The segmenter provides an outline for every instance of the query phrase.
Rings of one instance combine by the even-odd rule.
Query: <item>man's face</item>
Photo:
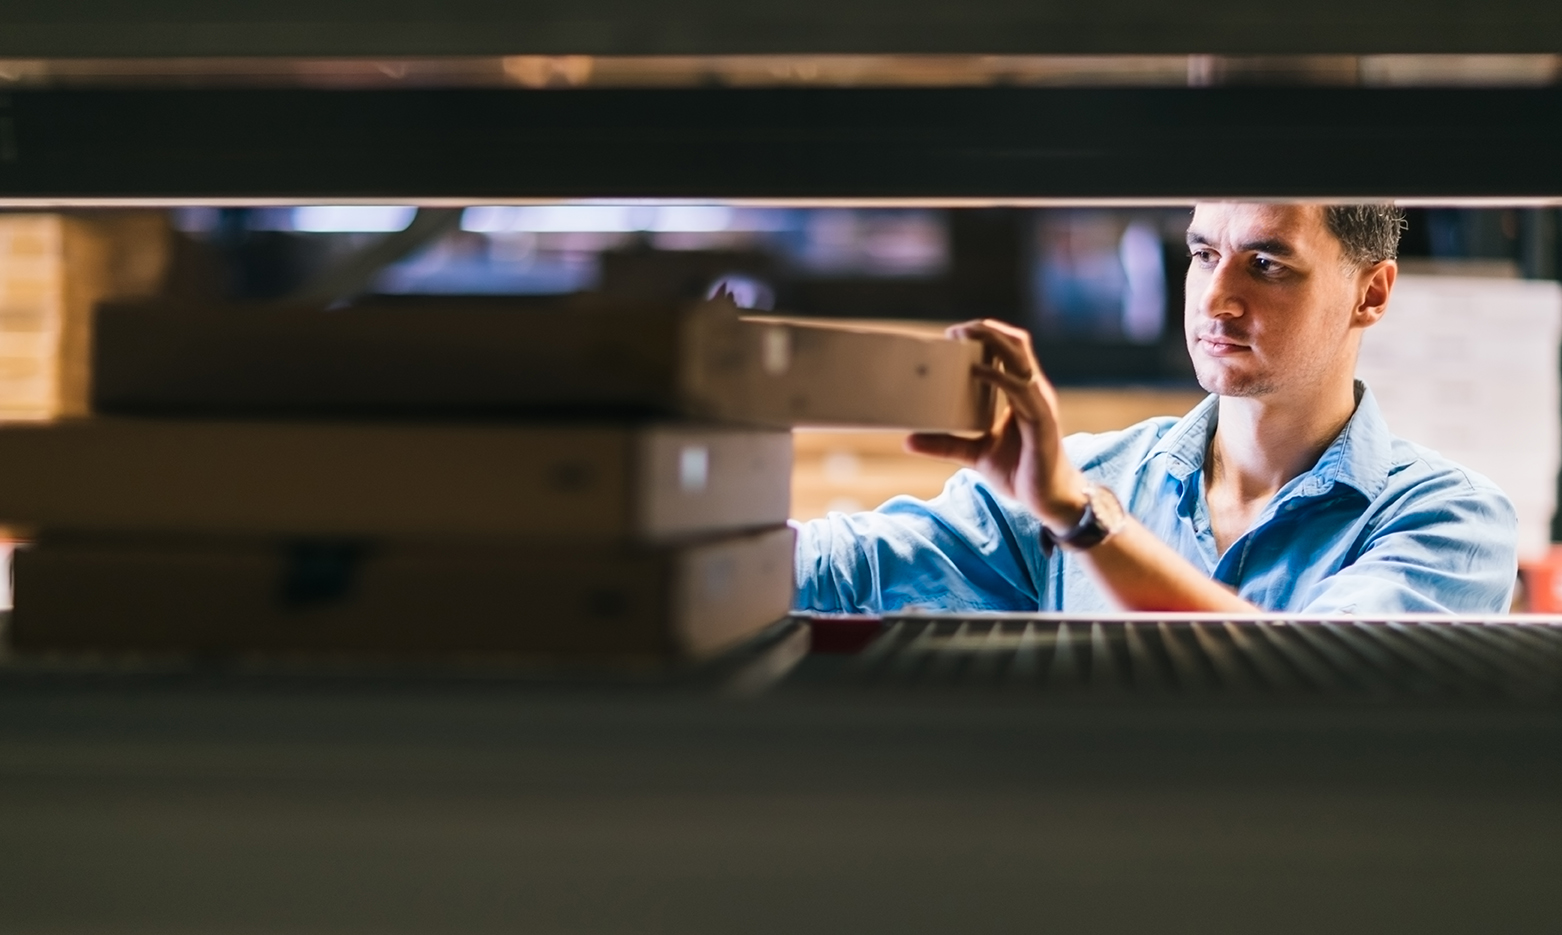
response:
[[[1186,283],[1185,334],[1198,380],[1207,391],[1226,396],[1264,396],[1288,391],[1305,393],[1354,368],[1353,310],[1360,300],[1357,272],[1346,266],[1339,241],[1327,228],[1322,206],[1213,203],[1197,206],[1187,234],[1191,257]]]

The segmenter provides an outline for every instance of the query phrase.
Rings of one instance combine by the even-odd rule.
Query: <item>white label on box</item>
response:
[[[767,375],[780,376],[786,373],[790,367],[791,357],[791,332],[784,326],[772,326],[764,330],[762,342],[762,366]]]

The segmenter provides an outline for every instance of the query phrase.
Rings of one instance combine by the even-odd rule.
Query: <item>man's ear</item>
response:
[[[1393,286],[1396,280],[1398,267],[1396,260],[1385,260],[1361,270],[1358,281],[1359,295],[1358,306],[1353,310],[1352,323],[1354,327],[1364,328],[1376,323],[1386,312]]]

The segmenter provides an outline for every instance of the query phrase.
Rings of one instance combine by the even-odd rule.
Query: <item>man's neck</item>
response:
[[[1334,382],[1323,392],[1284,399],[1270,397],[1220,397],[1217,427],[1205,473],[1207,487],[1220,486],[1236,501],[1249,503],[1266,502],[1286,483],[1310,469],[1349,421],[1357,406],[1353,379]]]

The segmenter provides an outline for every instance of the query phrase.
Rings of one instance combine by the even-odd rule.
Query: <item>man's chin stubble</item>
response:
[[[1199,384],[1205,391],[1219,396],[1245,398],[1264,396],[1273,393],[1276,387],[1270,382],[1254,377],[1242,378],[1203,371],[1196,368],[1196,376]]]

